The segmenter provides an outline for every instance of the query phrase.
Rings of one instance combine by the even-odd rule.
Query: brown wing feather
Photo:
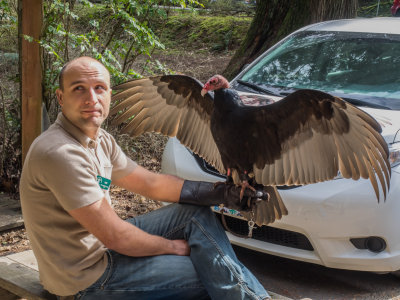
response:
[[[339,98],[321,92],[309,90],[300,90],[280,101],[252,112],[257,120],[257,131],[257,136],[270,137],[261,139],[253,147],[255,154],[253,169],[257,182],[266,185],[303,185],[333,179],[340,171],[343,177],[357,179],[361,177],[370,179],[379,201],[379,187],[375,176],[378,177],[383,194],[385,199],[390,181],[390,165],[388,159],[388,147],[381,135],[381,127],[371,116]]]
[[[121,132],[136,136],[149,131],[158,132],[170,136],[176,136],[180,142],[203,158],[221,172],[225,172],[218,149],[211,134],[210,125],[210,118],[214,107],[211,95],[201,96],[202,84],[195,79],[185,75],[163,75],[135,80],[124,83],[113,88],[121,91],[112,97],[116,103],[111,110],[110,114],[114,116],[112,124],[124,124]]]

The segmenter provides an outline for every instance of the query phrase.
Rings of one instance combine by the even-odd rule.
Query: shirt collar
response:
[[[96,148],[100,140],[103,136],[102,130],[100,128],[97,138],[93,140],[86,135],[76,126],[72,123],[64,116],[62,112],[60,112],[55,123],[60,126],[68,133],[74,138],[82,145],[86,148],[92,148],[92,149]]]

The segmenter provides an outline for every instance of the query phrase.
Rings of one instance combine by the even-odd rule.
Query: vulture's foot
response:
[[[242,182],[238,185],[241,186],[240,197],[240,201],[242,201],[246,188],[248,188],[255,192],[256,192],[256,190],[253,186],[253,180],[249,175],[247,171],[243,171],[245,172],[239,174],[239,176],[241,181]]]
[[[248,180],[242,180],[241,185],[240,183],[241,187],[240,196],[240,202],[243,199],[244,193],[247,187],[248,188],[252,190],[252,191],[256,192],[256,190],[253,186],[249,184]]]
[[[264,188],[264,186],[253,182],[254,181],[247,182],[249,181],[242,181],[241,187],[242,186],[240,198],[240,202],[242,202],[243,195],[245,191],[246,187],[247,188],[251,190],[256,194],[252,197],[248,197],[247,201],[244,203],[242,203],[242,207],[243,206],[247,205],[246,209],[250,209],[256,204],[263,201],[268,202],[270,201],[270,195]]]

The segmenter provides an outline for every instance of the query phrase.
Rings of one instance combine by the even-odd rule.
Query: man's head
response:
[[[64,116],[76,126],[80,128],[85,134],[91,138],[95,138],[100,127],[104,120],[108,115],[111,98],[110,75],[106,68],[98,61],[89,57],[80,57],[67,63],[63,68],[60,74],[60,87],[56,92],[58,100],[63,112]]]

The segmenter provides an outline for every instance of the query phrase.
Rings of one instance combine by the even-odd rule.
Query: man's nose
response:
[[[86,101],[87,103],[94,104],[98,102],[97,94],[95,90],[96,89],[90,88],[89,91]]]

